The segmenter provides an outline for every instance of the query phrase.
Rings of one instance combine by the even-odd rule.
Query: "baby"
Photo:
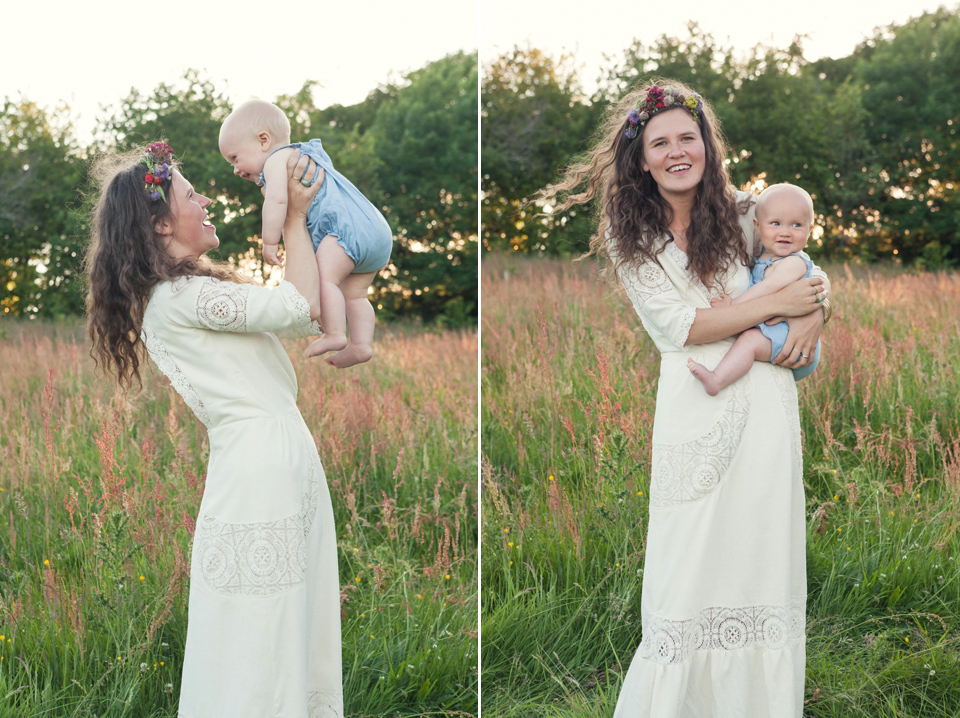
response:
[[[758,230],[763,250],[751,271],[751,287],[737,298],[721,297],[710,302],[713,307],[739,303],[774,293],[794,281],[809,276],[813,263],[803,251],[810,233],[814,214],[812,199],[806,191],[796,186],[784,183],[770,186],[758,196],[754,222]],[[702,382],[708,394],[714,396],[747,373],[754,361],[772,361],[782,351],[789,330],[785,321],[771,326],[761,324],[742,333],[712,372],[690,358],[687,365],[695,377]],[[819,341],[810,365],[793,370],[795,380],[800,380],[814,371],[819,360],[820,346]]]
[[[375,314],[366,294],[377,272],[387,265],[392,249],[392,231],[382,215],[359,190],[334,168],[319,139],[290,144],[290,121],[277,106],[263,100],[251,100],[235,108],[222,125],[219,137],[219,151],[234,168],[234,173],[261,186],[264,198],[262,218],[263,257],[268,264],[279,265],[278,248],[287,207],[287,159],[293,153],[306,154],[317,163],[317,174],[300,178],[306,187],[316,181],[323,184],[308,210],[307,225],[315,249],[320,280],[321,322],[325,335],[311,344],[304,354],[312,356],[335,352],[324,360],[340,369],[368,361],[372,355]],[[350,343],[345,332],[349,321]]]

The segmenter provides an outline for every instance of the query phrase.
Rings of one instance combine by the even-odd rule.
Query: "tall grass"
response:
[[[626,299],[597,277],[595,265],[493,254],[484,256],[482,381],[483,705],[485,716],[582,718],[611,715],[622,678],[641,638],[640,611],[652,423],[659,357]],[[817,372],[799,384],[808,524],[808,583],[806,717],[954,717],[960,713],[960,536],[960,275],[918,274],[829,266],[837,313],[823,333],[823,357]]]
[[[97,379],[80,330],[74,326],[7,323],[0,328],[0,405],[4,419],[0,450],[0,716],[175,717],[185,632],[190,543],[203,486],[207,444],[206,432],[162,376],[151,370],[143,393],[128,404],[118,400],[108,379]],[[341,372],[301,357],[299,343],[285,342],[300,380],[299,406],[316,439],[331,491],[338,530],[346,714],[350,716],[463,716],[476,715],[477,659],[476,332],[383,331],[373,363]]]

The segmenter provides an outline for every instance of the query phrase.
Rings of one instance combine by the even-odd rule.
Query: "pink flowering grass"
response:
[[[175,716],[185,629],[190,543],[203,486],[207,447],[206,432],[152,364],[146,369],[144,391],[126,402],[117,396],[109,379],[96,376],[81,330],[67,324],[5,323],[0,334],[0,398],[4,419],[0,448],[0,715]],[[391,327],[380,333],[373,362],[344,371],[302,358],[300,342],[285,342],[300,381],[299,405],[316,440],[332,495],[339,537],[347,715],[472,715],[476,709],[477,437],[476,332],[434,332]]]
[[[482,276],[482,459],[484,560],[482,570],[484,714],[494,716],[586,716],[612,713],[620,680],[640,640],[639,600],[642,577],[652,423],[660,358],[624,295],[599,277],[597,264],[487,253]],[[808,506],[808,658],[805,716],[952,716],[960,714],[960,577],[955,558],[960,551],[960,324],[960,275],[827,266],[833,284],[835,316],[822,335],[823,357],[816,373],[798,385],[804,440],[805,481]]]

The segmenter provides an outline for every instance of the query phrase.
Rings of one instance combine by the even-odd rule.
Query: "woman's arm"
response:
[[[288,176],[287,181],[288,209],[283,229],[285,254],[284,261],[284,279],[290,282],[309,303],[311,319],[320,320],[319,283],[319,274],[311,240],[306,227],[306,215],[310,204],[322,184],[318,180],[308,187],[304,187],[299,180],[302,176],[313,177],[317,169],[315,164],[309,157],[292,154],[287,163]]]
[[[810,277],[791,282],[774,294],[754,299],[740,304],[696,310],[696,316],[687,336],[686,345],[708,343],[731,337],[774,316],[797,317],[809,314],[816,309],[817,288],[822,282],[821,277]]]

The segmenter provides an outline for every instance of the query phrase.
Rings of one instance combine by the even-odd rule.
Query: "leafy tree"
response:
[[[573,56],[565,55],[556,60],[535,49],[517,47],[488,64],[485,70],[481,100],[483,176],[482,219],[485,245],[525,250],[533,249],[555,253],[583,249],[591,231],[587,209],[574,210],[566,214],[561,222],[535,216],[540,208],[526,204],[526,200],[538,190],[556,181],[562,168],[584,148],[585,140],[596,126],[602,106],[589,104],[570,65]]]
[[[80,221],[75,211],[79,203],[79,189],[83,181],[83,167],[76,148],[70,122],[65,119],[68,107],[58,107],[53,119],[37,104],[24,100],[17,103],[6,100],[0,116],[0,272],[0,313],[33,316],[59,316],[81,312],[83,308],[83,290],[79,280],[82,249]]]
[[[387,220],[394,229],[396,240],[389,281],[377,301],[387,312],[410,313],[432,320],[444,315],[448,323],[461,324],[477,317],[477,95],[478,73],[476,55],[461,52],[446,57],[409,74],[405,85],[388,91],[395,99],[381,99],[371,129],[374,151],[381,164],[377,177]]]
[[[862,87],[862,102],[866,117],[865,136],[870,144],[874,163],[882,169],[875,178],[879,211],[893,248],[903,260],[922,259],[925,264],[937,266],[960,260],[960,205],[958,201],[960,153],[957,131],[960,120],[957,101],[960,89],[960,15],[943,8],[876,34],[862,49],[853,75]]]

